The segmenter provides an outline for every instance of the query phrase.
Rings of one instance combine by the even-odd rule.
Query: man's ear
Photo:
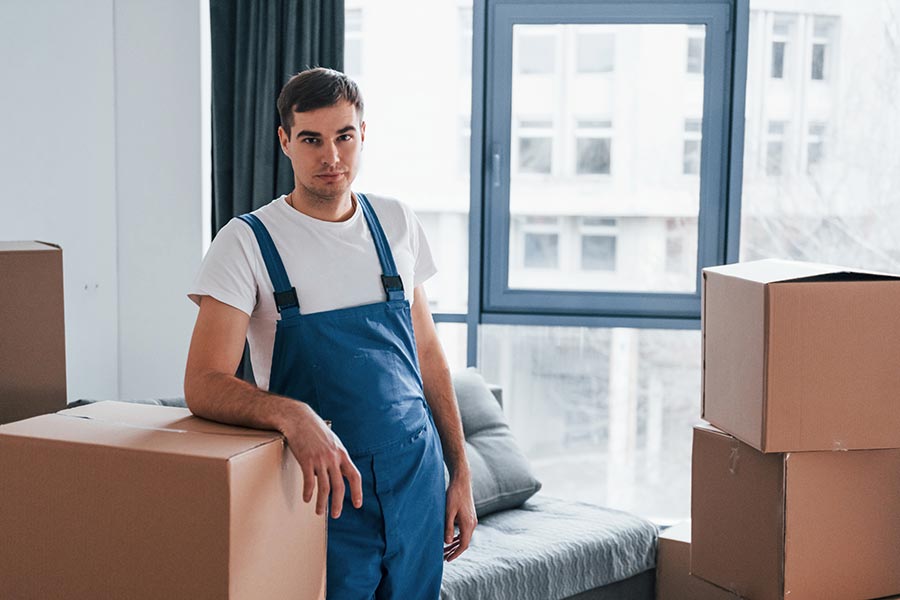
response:
[[[279,140],[279,144],[282,151],[285,155],[289,157],[287,150],[287,145],[289,141],[287,133],[284,131],[283,127],[279,125],[277,132]]]
[[[365,141],[365,135],[366,123],[367,122],[363,121],[360,124],[360,141],[363,142]]]

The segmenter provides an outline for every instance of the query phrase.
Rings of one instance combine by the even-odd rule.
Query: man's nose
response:
[[[322,160],[324,164],[329,165],[333,165],[339,163],[339,155],[337,145],[333,143],[325,145],[323,151]]]

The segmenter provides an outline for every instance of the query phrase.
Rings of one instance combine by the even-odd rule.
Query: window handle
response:
[[[499,188],[501,183],[500,179],[501,159],[500,148],[499,144],[494,144],[492,150],[492,183],[494,188]]]

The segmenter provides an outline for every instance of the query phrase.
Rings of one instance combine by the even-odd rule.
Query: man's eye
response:
[[[345,135],[340,136],[339,140],[340,139],[343,141],[348,141],[352,139],[352,135],[348,134],[343,134]]]
[[[319,140],[316,138],[303,138],[302,141],[303,143],[314,144],[318,143]]]

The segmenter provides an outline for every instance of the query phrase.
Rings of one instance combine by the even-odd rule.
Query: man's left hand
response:
[[[448,562],[452,561],[461,555],[469,546],[473,532],[477,524],[477,520],[471,486],[471,481],[467,478],[456,478],[452,477],[446,493],[446,512],[444,545],[444,560]],[[460,531],[454,535],[455,527]]]

